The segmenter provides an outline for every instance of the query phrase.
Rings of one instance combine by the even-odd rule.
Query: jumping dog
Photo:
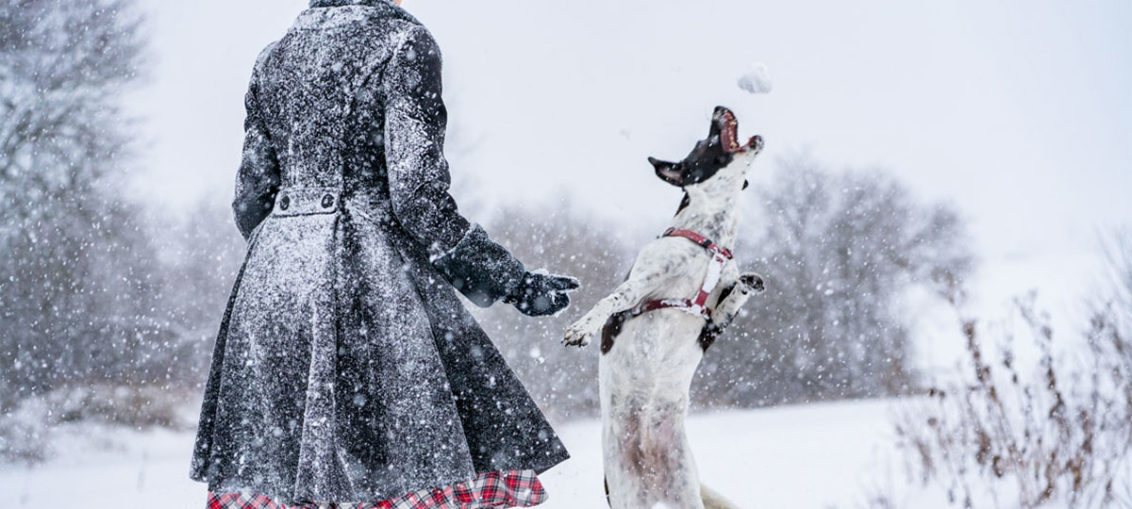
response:
[[[732,320],[751,294],[763,291],[763,279],[755,273],[740,274],[730,252],[737,237],[738,201],[742,190],[747,188],[746,171],[763,148],[763,138],[756,136],[740,146],[736,116],[728,108],[718,107],[714,112],[708,139],[699,142],[683,161],[675,163],[649,158],[659,179],[685,190],[684,198],[669,230],[641,250],[626,281],[565,331],[565,344],[585,347],[594,337],[601,336],[600,384],[606,493],[612,509],[693,509],[734,508],[733,504],[701,485],[684,428],[692,377],[706,350]]]

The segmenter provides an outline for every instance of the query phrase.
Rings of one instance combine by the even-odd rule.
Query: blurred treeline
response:
[[[174,418],[143,417],[147,411],[172,412],[170,401],[191,401],[206,376],[214,335],[245,248],[220,192],[186,215],[166,218],[125,196],[134,163],[136,127],[120,108],[147,64],[140,18],[131,0],[13,0],[0,4],[0,419],[20,413],[21,402],[58,402],[72,411],[46,411],[48,424],[80,419],[100,419],[129,424],[176,422]],[[742,266],[764,274],[769,291],[751,300],[737,324],[707,353],[692,398],[699,407],[750,407],[795,402],[904,394],[921,386],[912,357],[913,340],[901,300],[916,289],[932,291],[964,279],[972,263],[960,217],[946,206],[921,202],[896,179],[881,172],[833,172],[812,159],[760,160],[761,172],[775,166],[773,179],[749,191],[750,208],[737,249]],[[558,344],[563,328],[622,280],[640,244],[656,231],[620,237],[575,206],[524,207],[504,204],[482,216],[489,232],[528,265],[580,277],[585,283],[570,310],[555,318],[534,321],[503,305],[474,311],[544,409],[558,420],[593,415],[597,410],[597,350],[571,351]]]
[[[705,355],[693,388],[693,404],[700,408],[747,408],[780,404],[907,394],[921,387],[913,359],[912,322],[900,301],[914,291],[936,294],[968,274],[972,263],[961,218],[946,206],[918,202],[909,190],[892,177],[880,172],[833,172],[802,156],[778,161],[759,161],[755,166],[776,167],[768,185],[752,187],[736,253],[742,270],[755,270],[765,277],[768,291],[751,299],[739,319]],[[571,309],[556,318],[534,321],[501,306],[476,313],[533,393],[553,416],[590,416],[597,411],[597,352],[579,352],[559,345],[563,329],[624,280],[640,246],[654,234],[611,234],[620,229],[567,204],[540,209],[507,208],[488,224],[489,231],[529,265],[580,277],[584,284]],[[674,196],[673,213],[680,199]]]

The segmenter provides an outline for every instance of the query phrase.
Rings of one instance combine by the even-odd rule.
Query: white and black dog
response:
[[[745,173],[764,145],[758,135],[740,146],[736,116],[725,107],[715,108],[709,138],[698,143],[687,158],[676,164],[649,158],[659,178],[684,190],[686,195],[666,234],[643,247],[626,281],[566,330],[565,343],[583,347],[601,333],[600,390],[603,424],[603,445],[607,495],[612,509],[671,509],[730,508],[734,506],[701,485],[684,427],[691,381],[705,351],[739,311],[751,293],[763,291],[763,280],[755,273],[740,274],[730,252],[737,237],[738,197],[747,184]]]

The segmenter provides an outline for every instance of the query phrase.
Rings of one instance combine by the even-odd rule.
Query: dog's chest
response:
[[[703,287],[715,264],[713,256],[700,247],[680,239],[660,239],[654,242],[659,244],[658,248],[668,251],[664,256],[639,260],[640,268],[647,273],[655,273],[661,275],[662,282],[644,300],[694,298]],[[722,265],[718,267],[722,273],[732,261],[728,260]],[[718,289],[713,289],[713,294],[718,294]],[[649,264],[661,264],[661,266],[649,266]]]

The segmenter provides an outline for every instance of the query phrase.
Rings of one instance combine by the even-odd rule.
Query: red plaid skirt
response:
[[[534,471],[513,471],[509,472],[482,474],[474,480],[441,489],[423,490],[394,499],[378,502],[356,503],[317,503],[301,505],[287,505],[276,502],[262,495],[250,495],[238,493],[220,494],[209,493],[206,509],[473,509],[529,507],[541,504],[548,497]]]

